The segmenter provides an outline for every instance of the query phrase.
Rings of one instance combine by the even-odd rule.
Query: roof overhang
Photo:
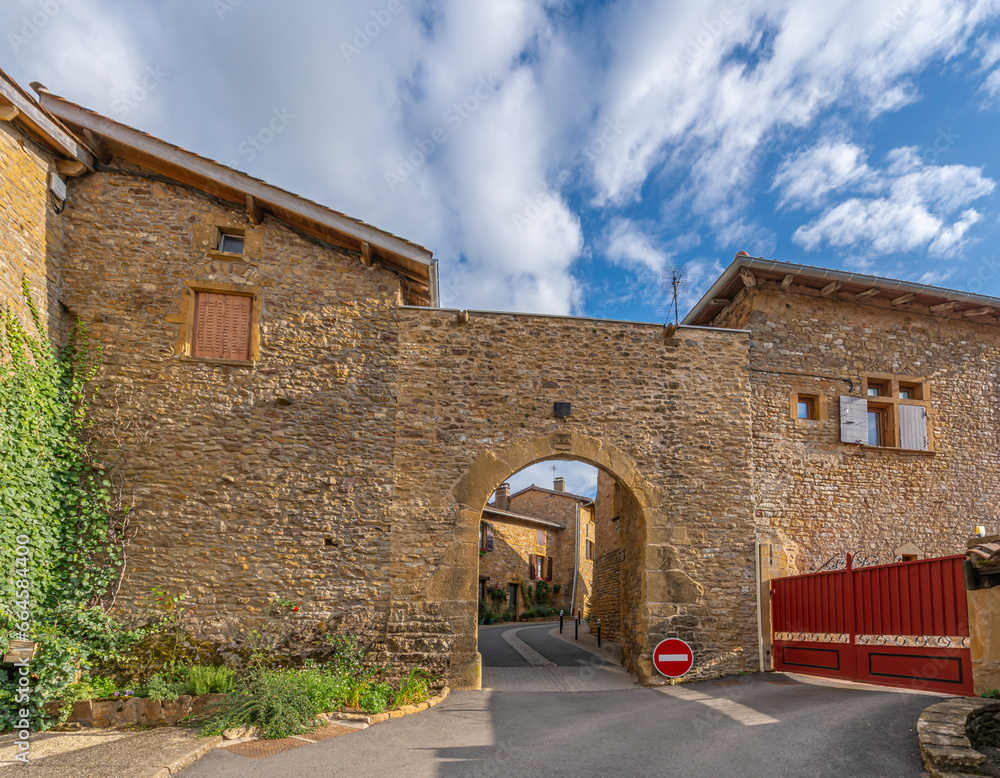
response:
[[[432,278],[433,258],[430,250],[268,183],[103,116],[51,93],[40,85],[33,85],[45,110],[63,122],[93,148],[99,161],[109,161],[113,157],[119,157],[179,183],[191,186],[219,199],[246,207],[252,218],[259,220],[265,212],[295,229],[323,241],[358,253],[365,265],[377,261],[392,268],[405,280],[409,290],[409,302],[433,306],[439,305],[436,277]]]
[[[565,526],[557,522],[498,509],[488,505],[483,510],[484,515],[489,514],[500,520],[518,521],[560,530],[566,529]]]
[[[64,126],[52,115],[45,110],[38,101],[24,91],[0,69],[0,120],[7,121],[19,126],[48,150],[73,162],[73,167],[66,170],[79,173],[85,170],[94,170],[97,161],[92,153]]]
[[[849,295],[857,302],[881,300],[903,308],[922,306],[934,312],[947,312],[977,316],[1000,314],[1000,298],[876,276],[739,255],[734,260],[685,317],[682,325],[708,325],[735,297],[744,287],[765,281],[777,282],[785,289],[793,285],[819,290],[824,296],[830,294]]]

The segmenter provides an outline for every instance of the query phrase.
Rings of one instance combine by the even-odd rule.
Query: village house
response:
[[[589,612],[594,550],[594,520],[592,499],[566,492],[564,478],[555,478],[552,489],[531,485],[511,496],[508,483],[500,484],[491,503],[484,507],[480,534],[479,597],[495,610],[505,611],[511,608],[517,616],[532,606],[524,598],[530,592],[536,592],[538,581],[544,581],[551,591],[543,604],[570,614]],[[508,594],[502,602],[489,594],[490,587],[502,587]]]
[[[104,352],[93,411],[103,423],[119,423],[131,452],[122,473],[132,490],[134,537],[117,609],[133,609],[153,587],[187,595],[197,636],[233,662],[232,642],[279,597],[300,602],[300,628],[281,650],[293,657],[309,655],[317,634],[353,629],[373,648],[372,658],[398,668],[422,664],[458,688],[479,688],[477,604],[483,574],[507,587],[532,574],[559,582],[562,607],[586,608],[622,642],[626,668],[652,683],[651,648],[666,636],[683,637],[696,651],[695,677],[770,667],[769,579],[817,568],[848,551],[886,560],[959,553],[976,524],[997,530],[1000,433],[998,299],[908,282],[738,255],[679,326],[440,308],[436,263],[430,250],[78,106],[38,85],[33,97],[0,72],[0,296],[29,325],[21,284],[25,279],[51,338],[59,342],[78,318]],[[535,486],[487,506],[499,486],[528,465],[556,459],[585,461],[602,471],[596,503]],[[490,572],[503,526],[527,534],[512,568]],[[483,522],[493,526],[494,551],[484,553]],[[569,574],[578,570],[575,602]]]

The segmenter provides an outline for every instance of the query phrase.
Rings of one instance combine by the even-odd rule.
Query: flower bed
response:
[[[228,698],[227,694],[215,693],[195,696],[181,695],[172,700],[161,700],[133,697],[126,697],[115,699],[83,700],[75,702],[66,723],[95,728],[120,727],[135,725],[150,726],[172,725],[190,715],[209,714]],[[53,702],[46,705],[46,711],[54,718],[58,717],[62,702]]]

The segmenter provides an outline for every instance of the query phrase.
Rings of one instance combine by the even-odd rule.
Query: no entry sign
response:
[[[685,641],[675,638],[668,638],[659,643],[653,651],[653,663],[658,672],[669,678],[676,678],[684,675],[690,670],[693,664],[693,652],[691,648]]]

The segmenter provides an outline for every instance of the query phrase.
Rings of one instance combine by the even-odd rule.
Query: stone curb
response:
[[[933,778],[958,778],[969,775],[968,770],[974,770],[987,761],[987,756],[973,749],[967,731],[968,723],[976,714],[991,710],[1000,710],[1000,701],[980,698],[959,698],[936,704],[926,708],[920,716],[917,724],[918,744],[924,766]]]
[[[195,762],[222,742],[222,738],[217,736],[201,739],[192,749],[189,753],[176,759],[167,765],[161,767],[153,773],[149,774],[148,778],[167,778],[178,773]]]
[[[404,716],[423,711],[435,706],[446,699],[450,691],[449,687],[445,686],[440,693],[424,702],[413,705],[406,705],[399,709],[372,715],[340,712],[325,714],[326,718],[331,721],[335,720],[361,722],[371,726],[388,720],[400,718]]]

